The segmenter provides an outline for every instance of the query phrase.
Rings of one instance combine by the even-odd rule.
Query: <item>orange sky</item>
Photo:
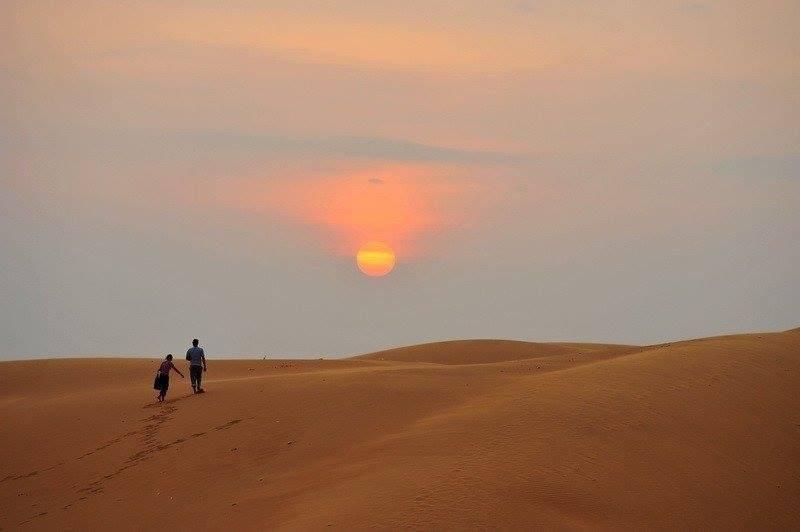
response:
[[[376,166],[349,172],[326,175],[285,176],[278,180],[239,180],[226,178],[216,182],[206,200],[210,202],[220,202],[236,209],[279,216],[294,223],[316,227],[323,231],[323,246],[343,256],[353,256],[363,243],[380,240],[391,246],[402,259],[407,260],[425,249],[431,235],[438,235],[480,217],[490,203],[489,190],[479,181],[466,182],[454,176],[451,169],[434,165],[376,165]]]
[[[105,352],[122,344],[130,353],[157,352],[173,333],[183,343],[187,330],[202,331],[216,350],[232,352],[347,353],[418,341],[470,336],[645,342],[739,330],[796,326],[799,304],[800,232],[800,62],[800,3],[788,0],[682,0],[650,2],[547,0],[389,2],[140,0],[136,2],[11,0],[0,2],[0,261],[0,291],[10,303],[0,311],[1,357],[13,354]],[[397,267],[379,283],[365,284],[352,259],[361,243],[382,240],[397,251]]]

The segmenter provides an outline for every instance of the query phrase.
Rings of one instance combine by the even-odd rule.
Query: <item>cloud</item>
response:
[[[724,160],[716,166],[715,173],[725,176],[774,179],[800,179],[800,154],[781,154],[779,155],[762,155],[739,157],[732,157]]]
[[[681,12],[689,14],[694,13],[700,14],[701,13],[708,13],[712,10],[712,6],[706,2],[702,2],[695,1],[691,2],[686,2],[679,5],[677,9]]]
[[[43,147],[53,146],[65,149],[78,147],[82,150],[93,149],[119,156],[129,152],[133,155],[147,154],[149,158],[161,156],[171,159],[175,156],[190,158],[198,154],[219,153],[256,153],[260,155],[297,157],[365,159],[406,162],[424,162],[448,164],[507,164],[530,161],[534,158],[525,154],[487,150],[465,149],[422,143],[403,139],[372,136],[285,136],[278,133],[252,133],[218,130],[161,130],[127,129],[113,132],[98,130],[76,136],[74,131],[68,134],[37,137],[33,142]]]

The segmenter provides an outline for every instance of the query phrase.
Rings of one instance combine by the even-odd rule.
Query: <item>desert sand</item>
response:
[[[800,329],[785,332],[726,336],[642,347],[568,343],[548,344],[487,340],[444,342],[391,350],[342,360],[209,360],[205,395],[190,396],[188,383],[173,375],[167,404],[153,404],[152,377],[158,363],[152,359],[63,359],[0,363],[0,529],[58,529],[283,528],[287,529],[418,528],[430,529],[499,528],[799,528],[800,517]]]

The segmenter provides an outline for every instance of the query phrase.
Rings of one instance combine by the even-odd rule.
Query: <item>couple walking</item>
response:
[[[203,372],[207,371],[206,359],[203,348],[199,347],[199,339],[193,339],[191,347],[187,350],[186,359],[189,363],[189,372],[193,393],[203,393],[204,389],[201,386]],[[172,362],[173,358],[172,354],[168,354],[165,359],[160,365],[155,378],[154,389],[159,390],[159,395],[156,397],[158,402],[164,402],[169,386],[169,373],[172,369],[183,378],[185,377]]]

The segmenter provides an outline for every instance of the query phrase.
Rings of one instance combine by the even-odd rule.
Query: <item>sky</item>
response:
[[[641,344],[735,332],[788,329],[800,325],[800,3],[795,1],[435,0],[416,2],[202,0],[72,1],[4,0],[0,10],[0,359],[71,355],[154,355],[181,351],[196,336],[211,356],[335,357],[454,337],[589,341]],[[384,277],[366,277],[355,265],[356,252],[368,241],[383,242],[396,252],[396,268]]]

